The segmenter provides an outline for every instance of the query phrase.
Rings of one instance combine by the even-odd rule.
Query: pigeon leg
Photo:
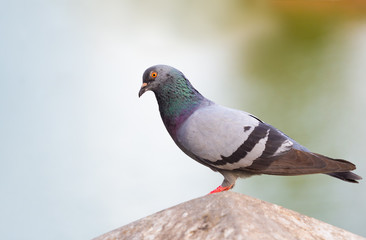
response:
[[[219,192],[227,191],[231,189],[232,187],[233,189],[234,184],[231,185],[226,187],[222,187],[221,185],[214,190],[209,193],[210,194],[216,193]]]
[[[235,184],[235,182],[238,177],[238,175],[230,171],[221,170],[219,171],[224,177],[224,179],[221,185],[214,190],[209,193],[210,194],[220,192],[227,191],[233,188]]]

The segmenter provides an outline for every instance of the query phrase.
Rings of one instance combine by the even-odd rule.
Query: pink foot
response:
[[[210,194],[220,192],[226,191],[230,190],[233,186],[234,185],[229,185],[231,186],[225,187],[220,186],[218,187],[214,190],[209,193]]]

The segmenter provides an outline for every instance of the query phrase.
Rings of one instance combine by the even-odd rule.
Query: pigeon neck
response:
[[[169,133],[174,136],[177,129],[180,125],[182,123],[192,114],[205,99],[186,79],[183,79],[174,84],[168,84],[161,87],[158,92],[155,93],[157,100],[159,104],[159,108],[162,119]]]

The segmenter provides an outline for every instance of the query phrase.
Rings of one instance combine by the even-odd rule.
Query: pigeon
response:
[[[357,169],[354,164],[345,160],[332,158],[312,152],[276,128],[264,122],[257,117],[249,113],[219,105],[201,95],[192,85],[182,72],[172,67],[165,65],[156,65],[147,69],[143,75],[143,83],[138,94],[139,98],[147,91],[153,91],[157,100],[162,120],[168,132],[178,147],[187,155],[198,162],[223,175],[224,179],[221,185],[209,193],[215,193],[229,190],[234,187],[237,178],[244,178],[260,174],[290,176],[321,173],[349,182],[356,183],[363,178],[350,171]]]

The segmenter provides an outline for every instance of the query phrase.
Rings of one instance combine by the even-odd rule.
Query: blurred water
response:
[[[221,183],[222,177],[188,158],[173,143],[162,124],[153,94],[148,93],[138,100],[137,96],[143,71],[152,64],[165,63],[179,68],[205,96],[221,104],[249,111],[284,131],[314,151],[332,156],[350,160],[358,166],[357,174],[366,176],[362,145],[365,141],[366,129],[363,120],[366,115],[365,81],[366,27],[361,6],[326,5],[290,6],[264,1],[240,3],[236,2],[178,1],[167,4],[163,1],[19,1],[3,2],[0,8],[0,177],[1,205],[0,232],[4,239],[84,239],[93,237],[168,207],[205,194]],[[364,184],[349,184],[324,176],[284,177],[263,176],[239,181],[235,190],[287,207],[365,236],[366,193]]]

